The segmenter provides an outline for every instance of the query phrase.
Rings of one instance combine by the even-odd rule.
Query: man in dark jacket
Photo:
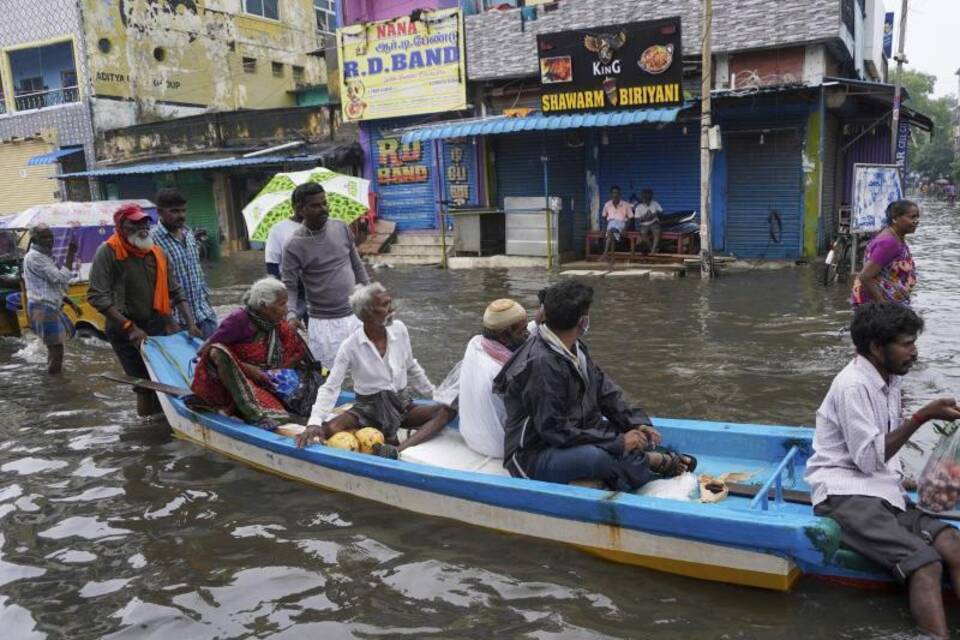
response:
[[[494,381],[494,392],[503,395],[507,416],[505,428],[504,465],[513,476],[562,483],[578,480],[600,480],[611,490],[632,491],[658,476],[672,476],[695,469],[696,458],[664,449],[652,450],[662,440],[644,411],[628,407],[620,389],[593,361],[580,338],[589,328],[589,311],[593,295],[592,288],[574,280],[566,280],[546,290],[543,303],[545,321],[537,335],[530,338],[514,355]]]

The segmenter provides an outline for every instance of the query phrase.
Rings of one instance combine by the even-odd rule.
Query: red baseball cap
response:
[[[144,212],[139,205],[132,203],[120,207],[114,214],[113,218],[115,225],[120,226],[124,220],[128,220],[132,222],[137,222],[144,219],[149,219],[149,215]]]

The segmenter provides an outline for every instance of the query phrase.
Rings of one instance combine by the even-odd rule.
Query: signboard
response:
[[[435,164],[432,143],[413,142],[404,144],[399,137],[389,133],[393,127],[402,126],[399,121],[392,121],[389,126],[371,128],[371,160],[375,182],[374,187],[378,196],[379,217],[396,222],[399,231],[431,229],[436,227],[436,208],[437,192]]]
[[[459,8],[434,11],[423,11],[391,20],[353,25],[337,30],[337,40],[342,89],[341,101],[344,121],[360,121],[439,112],[466,108],[466,81],[462,18]]]
[[[900,176],[897,165],[854,164],[854,181],[853,208],[851,218],[851,232],[874,232],[882,229],[886,222],[886,209],[889,203],[903,198]]]
[[[906,175],[907,167],[907,159],[908,141],[910,133],[910,126],[908,121],[902,117],[898,121],[898,128],[896,150],[894,161],[900,172],[901,177]]]
[[[539,35],[537,39],[541,84],[541,109],[545,114],[582,111],[604,111],[628,108],[661,107],[680,105],[683,100],[681,81],[682,77],[681,29],[680,17],[661,20]]]
[[[888,59],[892,57],[893,30],[894,26],[894,13],[892,12],[885,13],[883,32],[883,54]]]
[[[453,208],[473,206],[479,205],[477,156],[473,138],[446,139],[443,144],[443,163],[445,198]]]

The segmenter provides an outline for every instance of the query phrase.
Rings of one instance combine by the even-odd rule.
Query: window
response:
[[[255,58],[242,57],[242,62],[243,72],[251,74],[255,74],[257,70],[257,62]]]
[[[333,4],[333,0],[313,0],[317,25],[317,31],[325,33],[334,33],[336,30],[336,16]]]
[[[284,76],[284,67],[283,63],[273,62],[272,61],[271,66],[273,76],[281,78]]]
[[[298,86],[304,84],[304,67],[295,65],[292,68],[292,75],[294,84]]]
[[[278,0],[244,0],[244,11],[249,14],[275,20],[279,20]]]
[[[14,105],[17,110],[28,110],[79,101],[79,90],[72,42],[61,42],[48,45],[15,50],[8,53],[14,91]]]
[[[4,92],[3,77],[0,73],[0,114],[6,114],[6,109],[5,96]]]

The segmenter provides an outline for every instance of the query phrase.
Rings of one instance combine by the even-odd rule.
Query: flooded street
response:
[[[858,592],[806,579],[789,595],[709,583],[608,563],[576,550],[411,514],[340,494],[328,493],[265,474],[173,438],[166,422],[137,419],[131,392],[99,378],[101,371],[120,371],[108,344],[89,339],[68,344],[64,379],[51,380],[43,374],[44,350],[34,341],[0,337],[0,635],[5,638],[348,638],[353,637],[528,638],[908,638],[911,625],[905,600],[897,593]],[[853,351],[844,328],[849,319],[848,286],[823,287],[818,266],[771,270],[760,267],[705,284],[695,277],[679,280],[593,279],[596,295],[588,340],[595,358],[635,401],[654,415],[811,426],[816,406]],[[532,310],[545,277],[541,270],[442,271],[430,268],[379,270],[376,276],[395,292],[420,361],[436,383],[461,356],[467,340],[478,331],[483,307],[494,298],[512,296]],[[955,279],[960,270],[960,210],[925,202],[920,229],[910,240],[920,273],[915,305],[928,323],[919,343],[921,363],[906,379],[907,411],[940,394],[960,394],[960,337]],[[211,276],[215,305],[222,316],[236,305],[247,284],[260,275],[262,255],[250,253],[217,265]],[[909,449],[909,461],[916,467],[922,451]]]

